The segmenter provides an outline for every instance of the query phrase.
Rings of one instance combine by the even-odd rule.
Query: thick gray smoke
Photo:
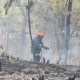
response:
[[[58,26],[62,22],[58,21],[59,24],[57,25],[55,16],[54,15],[54,11],[51,7],[49,3],[48,4],[47,0],[36,0],[38,1],[32,0],[34,1],[35,1],[35,2],[32,8],[30,13],[31,17],[31,23],[32,35],[33,39],[35,36],[35,32],[38,31],[44,31],[46,33],[44,38],[43,41],[44,45],[49,47],[49,50],[42,49],[42,57],[43,57],[47,60],[49,59],[51,63],[55,63],[56,64],[59,60],[61,57],[63,53],[64,47],[64,35],[65,31],[60,32],[60,28]],[[17,14],[14,10],[15,6],[14,4],[13,7],[10,9],[14,9],[12,11],[12,13],[8,13],[8,14],[4,20],[3,21],[2,20],[3,24],[1,24],[0,33],[0,45],[4,45],[3,46],[7,55],[8,53],[9,55],[14,57],[18,57],[22,59],[28,60],[29,61],[33,59],[31,52],[31,45],[30,38],[29,34],[28,25],[27,17],[26,18],[24,23],[24,17],[20,9],[19,10]],[[79,53],[80,47],[80,39],[75,37],[74,37],[72,38],[71,38],[69,46],[68,60],[68,64],[80,65],[80,56],[79,58],[80,52]],[[27,11],[25,10],[24,10],[26,14],[26,17],[27,15]],[[1,28],[5,27],[4,28],[4,29]],[[24,49],[21,48],[24,47]],[[26,21],[26,26],[25,24]],[[62,26],[61,28],[63,28]],[[24,30],[23,28],[24,28],[25,28]],[[23,30],[22,32],[22,28]],[[1,32],[2,31],[4,32]]]

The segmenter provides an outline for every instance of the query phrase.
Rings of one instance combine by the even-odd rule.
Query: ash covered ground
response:
[[[65,65],[61,66],[61,65],[48,64],[44,63],[36,63],[28,61],[21,60],[17,59],[12,59],[14,60],[8,61],[2,60],[1,63],[0,79],[1,80],[66,80],[70,77],[73,77],[75,74],[76,78],[76,79],[73,80],[80,80],[80,66]],[[44,79],[38,79],[42,76],[44,76]],[[36,79],[31,79],[34,78]]]

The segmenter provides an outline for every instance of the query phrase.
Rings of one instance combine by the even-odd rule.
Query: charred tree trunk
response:
[[[32,3],[28,0],[28,18],[29,30],[31,42],[32,45],[32,38],[31,27],[30,15],[30,10],[32,5],[29,4]]]
[[[67,64],[68,53],[69,47],[70,34],[70,23],[71,17],[72,5],[72,0],[68,0],[68,13],[70,14],[67,15],[66,26],[65,41],[64,49],[64,53],[63,64]]]

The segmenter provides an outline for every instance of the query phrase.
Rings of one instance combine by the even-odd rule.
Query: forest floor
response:
[[[61,65],[48,64],[44,63],[36,63],[28,61],[14,59],[11,61],[7,61],[3,60],[1,63],[2,66],[1,67],[2,70],[0,72],[0,80],[32,80],[32,78],[36,78],[34,79],[39,80],[38,78],[43,75],[44,75],[44,80],[67,80],[67,78],[72,77],[74,74],[76,76],[76,80],[80,80],[80,66],[65,65],[61,66]]]

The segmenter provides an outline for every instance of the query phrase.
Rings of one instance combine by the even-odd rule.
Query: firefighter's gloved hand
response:
[[[48,50],[49,50],[49,49],[46,45],[44,48]]]

